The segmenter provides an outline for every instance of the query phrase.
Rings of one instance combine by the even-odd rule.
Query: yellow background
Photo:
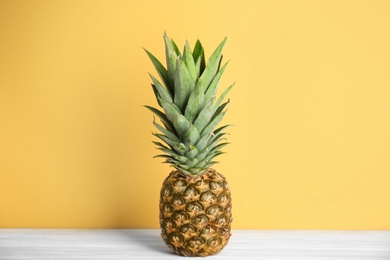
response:
[[[152,114],[141,105],[155,105],[147,71],[157,75],[142,46],[164,61],[164,45],[162,37],[164,30],[182,47],[186,39],[193,45],[200,37],[208,55],[227,34],[228,40],[224,53],[225,60],[230,59],[221,87],[237,82],[230,94],[231,101],[224,123],[233,123],[229,137],[230,145],[216,168],[226,176],[234,194],[234,229],[390,229],[390,1],[258,1],[209,0],[123,1],[2,1],[0,5],[0,227],[145,228],[158,228],[158,199],[161,183],[171,169],[159,159],[151,159],[157,152],[152,143]]]

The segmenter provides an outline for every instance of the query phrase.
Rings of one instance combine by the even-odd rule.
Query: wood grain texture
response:
[[[46,229],[0,229],[0,260],[25,259],[133,259],[180,259],[180,256],[173,255],[163,243],[158,230],[125,230],[121,229],[95,230]],[[390,260],[390,231],[279,231],[247,230],[232,230],[233,235],[227,247],[218,255],[209,257],[207,259],[238,259],[287,260],[353,260]]]

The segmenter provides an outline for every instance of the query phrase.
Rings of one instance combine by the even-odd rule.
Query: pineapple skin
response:
[[[213,169],[210,169],[200,175],[186,175],[177,170],[171,172],[163,183],[160,195],[160,217],[161,235],[166,245],[176,254],[184,256],[198,256],[203,257],[216,254],[222,250],[228,242],[231,235],[232,210],[231,193],[227,182],[224,176]]]

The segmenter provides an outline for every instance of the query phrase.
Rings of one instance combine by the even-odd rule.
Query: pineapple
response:
[[[209,256],[217,253],[227,244],[230,237],[232,214],[231,194],[225,177],[210,167],[217,163],[214,159],[223,153],[220,149],[228,144],[225,140],[226,130],[229,124],[215,129],[226,113],[225,108],[230,101],[222,102],[234,84],[227,88],[220,96],[216,98],[218,87],[221,77],[225,70],[227,63],[221,66],[222,56],[222,51],[226,42],[226,38],[221,42],[212,54],[206,64],[204,52],[201,42],[197,41],[192,52],[187,41],[182,54],[174,41],[164,33],[167,66],[165,68],[159,60],[149,52],[145,50],[159,74],[161,82],[151,74],[152,86],[157,102],[161,109],[145,106],[162,122],[152,122],[160,132],[154,134],[158,140],[154,144],[164,153],[154,157],[164,158],[166,162],[175,168],[164,181],[162,187],[160,195],[160,223],[163,239],[166,244],[174,253],[185,256]]]

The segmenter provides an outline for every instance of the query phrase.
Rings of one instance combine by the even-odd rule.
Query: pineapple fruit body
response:
[[[166,244],[174,253],[185,256],[199,256],[203,257],[215,254],[222,250],[228,242],[231,235],[232,210],[231,199],[231,194],[226,180],[224,176],[212,169],[198,176],[191,176],[185,175],[176,170],[172,172],[165,180],[162,187],[160,197],[160,224],[162,232],[162,238]]]
[[[226,42],[226,38],[220,43],[211,55],[206,63],[204,49],[198,39],[192,52],[188,43],[185,44],[183,52],[179,50],[175,42],[164,33],[167,68],[150,52],[146,51],[160,77],[161,82],[151,75],[153,92],[160,108],[146,106],[161,122],[152,121],[159,132],[153,134],[159,140],[153,142],[162,153],[155,156],[162,158],[175,169],[164,181],[160,198],[160,223],[163,239],[170,249],[175,253],[186,256],[206,256],[218,253],[227,243],[230,237],[232,217],[231,210],[231,195],[226,181],[224,177],[210,167],[217,163],[214,159],[224,153],[220,150],[227,145],[225,130],[231,125],[226,125],[216,128],[226,113],[225,109],[229,101],[224,102],[225,97],[233,86],[227,88],[217,97],[219,83],[228,63],[221,66],[222,58],[222,51]]]

